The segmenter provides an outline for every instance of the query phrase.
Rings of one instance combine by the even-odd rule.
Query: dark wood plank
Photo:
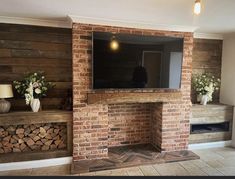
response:
[[[38,160],[54,158],[65,157],[71,156],[72,154],[72,153],[66,150],[59,150],[57,151],[36,152],[24,153],[14,153],[4,154],[0,154],[0,163],[5,163],[18,162],[27,161]]]
[[[193,57],[192,70],[193,74],[203,73],[207,72],[212,74],[213,75],[217,78],[221,78],[221,73],[222,53],[222,48],[223,42],[222,40],[218,40],[198,39],[194,39]],[[213,98],[213,102],[215,103],[219,102],[219,97],[220,93],[219,91],[214,93]],[[193,88],[192,90],[191,97],[193,103],[196,103],[196,93]]]
[[[32,111],[24,112],[12,112],[5,114],[0,114],[0,126],[11,125],[15,125],[32,124],[51,123],[58,123],[63,122],[67,123],[68,122],[72,122],[72,112],[70,111],[54,110],[50,110],[52,111],[43,111],[36,113],[30,112]]]
[[[72,88],[72,29],[57,28],[43,27],[22,25],[8,24],[0,23],[0,83],[11,83],[16,80],[22,80],[23,76],[28,72],[44,71],[47,80],[56,84],[55,88],[48,92],[47,97],[41,100],[44,109],[59,109],[63,100],[67,96],[67,90]],[[27,105],[26,107],[24,100],[14,90],[14,99],[9,99],[12,103],[12,110],[31,110]]]

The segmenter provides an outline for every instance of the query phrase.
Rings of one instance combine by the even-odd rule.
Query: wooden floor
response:
[[[225,176],[231,176],[235,175],[235,149],[227,147],[225,148],[220,148],[197,150],[193,150],[193,152],[200,156],[200,160],[186,161],[171,163],[160,164],[150,165],[143,165],[138,167],[134,167],[121,169],[93,172],[79,175],[86,176]],[[15,176],[22,176],[49,175],[70,175],[70,165],[62,165],[64,166],[49,167],[45,168],[31,169],[14,171],[10,171],[0,172],[1,177],[2,176],[10,175]]]

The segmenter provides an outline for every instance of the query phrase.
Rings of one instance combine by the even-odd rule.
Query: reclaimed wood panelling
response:
[[[199,39],[194,39],[193,57],[192,70],[193,74],[195,74],[207,72],[212,74],[217,78],[221,78],[221,69],[222,51],[223,41],[221,40],[217,40]],[[215,92],[213,98],[213,102],[215,103],[219,102],[219,91]],[[192,88],[192,102],[196,104],[196,95],[194,90]]]
[[[190,124],[213,124],[227,122],[232,122],[233,120],[233,106],[225,105],[221,104],[215,105],[209,104],[211,105],[202,106],[204,105],[193,105],[192,108],[192,116],[190,120]]]
[[[25,73],[29,72],[44,71],[46,75],[47,80],[56,84],[56,86],[53,90],[49,91],[47,97],[42,99],[42,109],[56,109],[60,108],[62,100],[67,96],[67,90],[71,90],[72,86],[72,52],[71,48],[72,44],[72,34],[71,29],[44,27],[20,25],[6,24],[0,24],[0,83],[11,83],[15,80],[21,80]],[[19,96],[15,91],[15,97],[9,100],[12,102],[12,110],[21,110],[30,109],[25,103],[24,99]]]
[[[196,124],[217,124],[225,122],[229,122],[229,131],[224,131],[210,133],[190,134],[189,141],[190,144],[203,143],[213,142],[231,140],[232,136],[233,116],[233,107],[228,105],[219,104],[217,105],[213,104],[207,105],[206,106],[194,104],[192,107],[192,114],[190,119],[190,123],[191,125]]]

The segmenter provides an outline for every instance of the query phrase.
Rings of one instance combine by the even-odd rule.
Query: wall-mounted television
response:
[[[155,89],[160,88],[179,89],[181,85],[181,76],[183,56],[183,38],[167,37],[149,36],[125,34],[115,34],[103,32],[93,32],[92,37],[93,45],[92,49],[93,89],[129,89],[138,88]]]

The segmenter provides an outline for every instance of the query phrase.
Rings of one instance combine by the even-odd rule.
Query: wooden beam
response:
[[[174,100],[178,100],[182,98],[182,96],[181,92],[177,91],[179,92],[131,92],[105,93],[89,93],[88,96],[88,104],[108,104],[127,103],[145,103],[164,102],[168,102]]]

